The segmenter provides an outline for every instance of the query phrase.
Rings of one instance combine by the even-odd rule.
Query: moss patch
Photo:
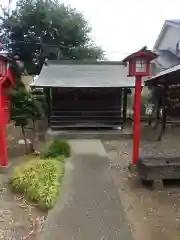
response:
[[[41,158],[45,159],[48,158],[57,158],[57,160],[63,161],[62,160],[64,156],[64,159],[70,156],[70,147],[68,143],[68,142],[61,140],[54,140],[54,141],[47,143],[44,148],[41,152]]]

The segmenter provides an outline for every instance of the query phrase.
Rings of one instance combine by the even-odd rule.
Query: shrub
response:
[[[70,155],[70,148],[69,144],[65,141],[61,140],[55,140],[51,142],[50,142],[46,145],[44,149],[41,153],[41,157],[44,158],[57,158],[61,161],[64,161],[65,157],[69,157]],[[64,156],[64,160],[63,158],[62,156]]]
[[[65,163],[67,160],[68,159],[64,156],[62,155],[55,158],[55,160],[59,161],[57,162]],[[48,157],[48,159],[49,159],[49,158]]]
[[[19,166],[14,169],[12,179],[12,185],[13,189],[19,192],[24,193],[28,200],[37,202],[41,208],[45,209],[49,209],[53,207],[57,199],[59,193],[60,187],[60,180],[64,174],[64,166],[57,161],[47,160],[32,160]]]

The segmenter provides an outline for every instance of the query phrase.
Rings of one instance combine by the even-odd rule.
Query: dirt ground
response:
[[[39,233],[42,230],[44,221],[47,215],[47,213],[39,210],[37,206],[28,202],[20,195],[12,193],[9,182],[11,177],[13,168],[26,161],[30,160],[31,157],[24,156],[25,150],[23,145],[19,145],[18,142],[19,139],[22,139],[21,129],[18,127],[10,126],[7,130],[7,139],[9,160],[9,164],[8,173],[4,174],[0,173],[0,239],[7,240],[36,240]]]
[[[103,144],[108,153],[108,154],[111,159],[111,166],[113,179],[118,187],[120,196],[130,224],[135,240],[145,239],[148,240],[160,239],[169,240],[176,240],[180,239],[180,186],[179,182],[170,182],[172,185],[165,184],[165,188],[161,191],[153,190],[151,187],[143,186],[139,180],[137,174],[133,174],[129,172],[127,167],[129,162],[131,161],[132,149],[132,140],[122,139],[123,140],[109,141],[103,141]],[[141,143],[141,156],[180,156],[180,128],[169,127],[162,141],[163,142],[157,142],[157,132],[144,126],[141,131],[142,132]]]
[[[44,221],[46,217],[47,213],[39,210],[35,204],[28,203],[21,195],[15,194],[11,192],[9,181],[11,174],[12,166],[16,166],[24,161],[29,161],[24,157],[14,158],[11,166],[10,166],[8,174],[0,174],[0,239],[7,240],[36,240],[39,232],[42,229]]]
[[[131,160],[132,148],[132,140],[124,139],[113,141],[103,141],[103,144],[111,160],[111,165],[112,175],[115,183],[118,187],[120,196],[130,224],[135,240],[139,240],[143,239],[150,240],[160,239],[169,240],[176,240],[180,239],[180,184],[166,185],[163,191],[159,191],[153,190],[149,187],[143,186],[139,180],[137,175],[129,172],[127,166]],[[36,237],[43,226],[47,213],[40,211],[35,205],[27,203],[22,196],[16,195],[11,192],[8,186],[9,177],[12,174],[10,169],[8,176],[7,174],[0,174],[0,239],[9,240],[36,240]],[[168,128],[167,132],[163,138],[162,142],[157,142],[157,132],[146,127],[142,127],[141,150],[141,155],[150,156],[180,156],[180,128]],[[13,151],[12,147],[10,156],[16,156],[11,159],[11,170],[15,166],[28,159],[22,157],[24,151],[23,147],[17,146]],[[14,143],[10,144],[14,147]]]

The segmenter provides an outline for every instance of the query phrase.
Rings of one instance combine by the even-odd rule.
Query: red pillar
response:
[[[133,148],[133,164],[137,164],[136,163],[139,158],[139,154],[140,132],[140,119],[141,95],[141,77],[137,75],[136,80],[135,94],[134,99],[134,131]]]
[[[5,167],[8,166],[8,156],[7,149],[6,134],[6,125],[2,126],[4,125],[1,125],[0,130],[0,166],[1,166]]]
[[[5,167],[8,166],[8,157],[7,148],[6,133],[7,115],[4,108],[4,100],[6,99],[4,93],[2,86],[1,84],[0,87],[0,165],[1,167]]]

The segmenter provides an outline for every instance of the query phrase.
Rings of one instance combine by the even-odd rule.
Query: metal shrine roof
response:
[[[35,78],[31,86],[44,87],[135,87],[135,81],[134,77],[127,77],[128,72],[128,68],[123,65],[122,62],[113,61],[113,62],[106,61],[98,62],[85,62],[79,61],[73,60],[75,61],[49,61],[48,65],[43,67],[41,72],[39,76]]]
[[[145,82],[148,82],[152,80],[154,80],[167,75],[171,73],[173,73],[179,71],[180,71],[180,64],[177,65],[167,69],[160,72],[154,76],[153,76],[146,80],[148,81]]]

